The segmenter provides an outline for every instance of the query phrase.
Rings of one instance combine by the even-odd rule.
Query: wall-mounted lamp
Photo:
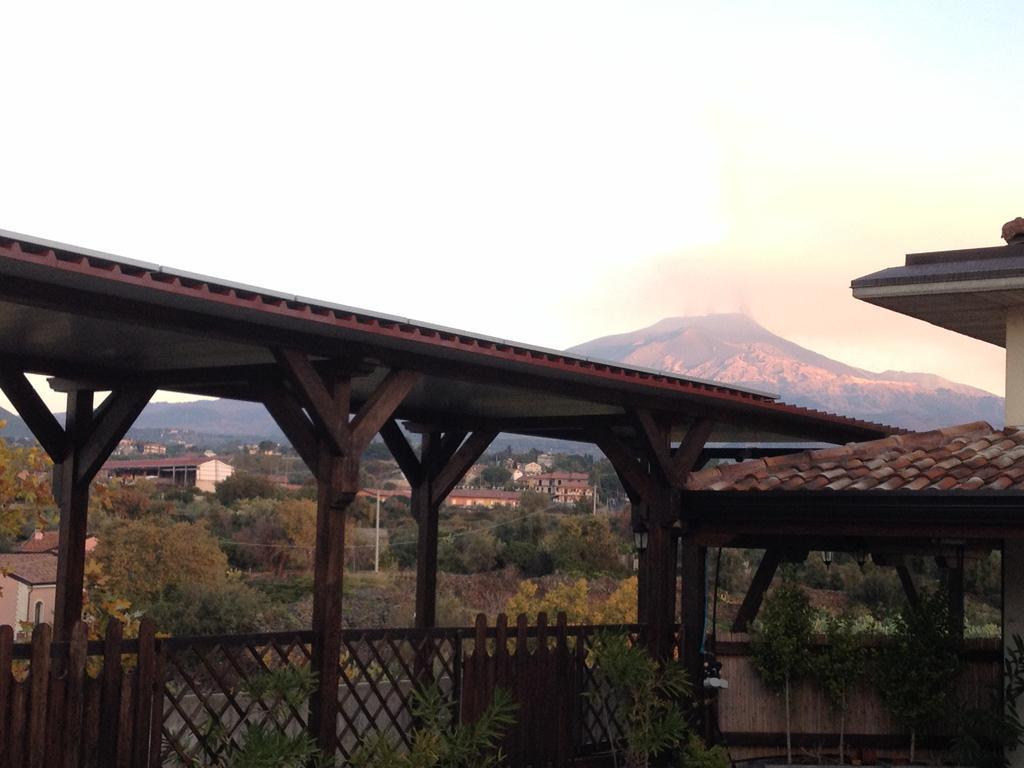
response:
[[[829,569],[834,559],[834,555],[833,551],[822,551],[821,554],[822,560],[826,568]]]
[[[645,530],[634,531],[634,545],[635,549],[638,553],[642,553],[647,549],[648,543],[648,532]]]

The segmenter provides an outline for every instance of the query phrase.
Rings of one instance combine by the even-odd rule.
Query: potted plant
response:
[[[643,647],[631,644],[624,635],[606,633],[598,636],[593,648],[592,661],[598,674],[610,688],[616,718],[622,729],[618,747],[624,753],[626,768],[647,768],[652,758],[679,746],[689,734],[689,727],[679,701],[691,695],[690,682],[683,666],[674,660],[659,664]]]
[[[787,764],[792,764],[791,710],[792,688],[794,682],[812,670],[810,659],[814,612],[804,591],[792,581],[786,580],[767,597],[758,620],[754,625],[751,641],[752,661],[760,677],[769,689],[783,694],[785,705]]]
[[[881,698],[896,720],[910,731],[910,762],[915,760],[917,734],[921,729],[948,716],[953,708],[956,677],[959,667],[959,638],[953,630],[945,592],[922,593],[918,606],[906,604],[894,618],[894,631],[891,641],[880,648],[875,666],[875,681]]]
[[[840,717],[839,740],[839,764],[845,763],[845,732],[849,693],[865,671],[867,654],[859,633],[855,632],[852,619],[848,616],[830,617],[826,620],[826,645],[814,659],[813,666],[818,684],[833,710]]]

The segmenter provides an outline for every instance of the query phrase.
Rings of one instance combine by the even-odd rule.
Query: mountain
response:
[[[5,422],[5,427],[0,430],[0,438],[14,440],[32,437],[31,433],[27,426],[21,418],[15,414],[0,407],[0,422]]]
[[[229,400],[203,400],[184,403],[149,403],[134,424],[132,430],[168,430],[172,429],[208,435],[235,436],[249,436],[280,440],[284,435],[270,416],[265,407],[257,403]]]
[[[743,314],[719,314],[705,316],[668,318],[649,327],[628,333],[599,338],[571,348],[572,353],[777,393],[786,402],[912,429],[925,429],[980,420],[1001,426],[1003,418],[1003,399],[981,389],[950,381],[933,374],[890,371],[876,373],[839,362],[782,338]]]
[[[138,440],[165,441],[169,439],[179,439],[190,443],[231,442],[254,443],[264,439],[283,441],[284,435],[261,404],[228,400],[205,400],[180,403],[149,403],[127,435]],[[0,433],[0,438],[13,440],[33,437],[23,420],[13,413],[0,408],[0,420],[8,423]],[[64,424],[64,413],[56,413],[56,419]]]

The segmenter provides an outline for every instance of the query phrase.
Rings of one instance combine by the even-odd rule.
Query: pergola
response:
[[[922,554],[937,557],[947,571],[951,614],[954,624],[963,629],[963,569],[965,552],[1000,550],[1005,540],[1024,537],[1020,522],[1024,509],[1024,431],[1014,427],[997,431],[984,421],[925,432],[890,436],[884,439],[704,469],[689,476],[682,519],[696,545],[767,549],[732,628],[744,632],[755,614],[778,566],[787,560],[802,561],[810,551],[847,551],[870,555],[877,564],[895,567],[910,602],[917,601],[917,592],[904,558]]]
[[[64,640],[81,616],[89,483],[157,389],[262,402],[315,476],[319,491],[315,556],[312,664],[323,692],[338,689],[344,516],[358,489],[360,454],[379,433],[412,486],[412,512],[418,524],[416,626],[434,626],[439,509],[445,498],[500,431],[595,443],[614,465],[633,503],[635,526],[649,534],[640,569],[640,614],[654,652],[667,653],[675,621],[680,492],[709,442],[842,442],[877,438],[897,430],[788,405],[764,393],[614,364],[229,282],[0,231],[0,386],[54,462],[54,494],[60,508],[60,543],[54,636]],[[703,605],[703,549],[687,537],[682,542],[684,652],[691,668],[698,667]],[[311,703],[310,726],[325,749],[333,744],[337,696],[317,695]],[[67,399],[66,423],[58,424],[25,375],[42,373]],[[421,435],[418,453],[406,436]]]

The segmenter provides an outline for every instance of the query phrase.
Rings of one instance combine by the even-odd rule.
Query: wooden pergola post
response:
[[[646,410],[636,410],[632,414],[636,423],[640,453],[631,450],[612,429],[595,429],[591,437],[613,465],[634,506],[634,524],[647,532],[647,548],[640,553],[640,575],[638,581],[638,616],[647,628],[647,645],[657,658],[666,659],[671,655],[676,602],[678,520],[680,507],[679,494],[698,459],[713,427],[712,421],[699,419],[692,424],[678,447],[673,450],[670,440],[671,424]],[[700,652],[704,605],[703,560],[699,564],[700,578],[695,577],[697,570],[696,559],[704,551],[702,547],[687,560],[687,545],[684,537],[684,657],[691,661],[688,669],[696,686],[700,680]]]
[[[69,641],[72,629],[82,616],[84,579],[85,545],[88,522],[89,485],[153,395],[153,388],[129,388],[112,391],[98,409],[94,409],[94,392],[88,388],[68,392],[65,427],[60,426],[22,371],[5,370],[0,373],[0,387],[54,463],[52,491],[60,513],[57,582],[54,616],[54,640]]]
[[[494,431],[478,430],[468,435],[463,431],[442,431],[435,429],[422,431],[420,456],[416,455],[398,424],[390,419],[381,429],[382,437],[411,486],[411,512],[418,525],[416,594],[415,601],[415,627],[420,628],[432,628],[436,626],[436,598],[439,510],[444,501],[497,436]]]
[[[310,699],[309,728],[324,755],[334,755],[337,750],[338,688],[340,677],[339,662],[342,645],[342,588],[344,557],[344,532],[346,513],[359,489],[360,457],[375,435],[382,429],[417,382],[419,374],[393,369],[350,419],[352,373],[339,371],[322,377],[306,354],[292,349],[273,349],[285,381],[263,385],[261,395],[265,406],[314,475],[318,485],[317,527],[314,570],[312,667],[317,679],[317,688]]]

